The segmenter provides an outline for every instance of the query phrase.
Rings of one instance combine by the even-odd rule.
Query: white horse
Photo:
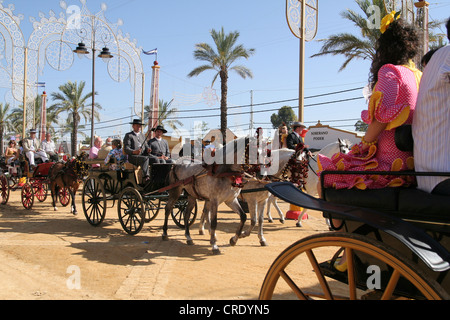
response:
[[[309,164],[308,176],[305,180],[306,183],[305,188],[306,193],[312,196],[317,197],[318,193],[317,187],[319,182],[319,178],[317,173],[318,169],[317,161],[319,154],[326,156],[330,158],[337,153],[348,153],[352,144],[348,139],[342,139],[338,138],[338,141],[329,144],[320,150],[314,157],[310,159]],[[302,227],[302,219],[308,209],[304,208],[298,218],[296,225],[298,227]]]
[[[251,221],[250,226],[238,237],[241,238],[249,236],[258,221],[258,237],[261,245],[266,247],[267,243],[263,234],[264,210],[270,194],[267,190],[253,191],[254,190],[263,189],[266,184],[272,182],[268,180],[254,178],[246,178],[239,197],[248,204]],[[284,148],[272,151],[271,159],[276,159],[270,168],[263,169],[261,173],[263,175],[269,175],[277,179],[281,179],[284,170],[288,162],[291,158],[295,151],[293,150]],[[206,220],[210,221],[209,212],[210,211],[208,202],[206,200],[199,227],[199,233],[204,235],[204,227]],[[304,156],[304,152],[296,156],[300,160]],[[290,171],[285,173],[289,178]],[[238,241],[235,237],[231,239]],[[234,212],[235,208],[230,207]]]
[[[273,221],[273,219],[271,213],[271,205],[273,205],[278,214],[280,218],[281,219],[279,219],[282,224],[284,224],[285,220],[284,214],[283,213],[278,205],[277,200],[277,199],[274,195],[270,193],[268,198],[267,201],[267,210],[266,215],[267,213],[268,222],[272,223]]]

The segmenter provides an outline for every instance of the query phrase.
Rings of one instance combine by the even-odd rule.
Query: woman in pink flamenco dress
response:
[[[355,171],[397,171],[414,169],[414,165],[412,152],[405,152],[398,149],[395,143],[395,129],[404,124],[411,124],[413,118],[421,75],[422,73],[416,68],[411,60],[418,52],[417,47],[417,36],[412,28],[404,25],[401,20],[392,19],[379,39],[377,45],[377,53],[372,64],[371,71],[372,94],[367,109],[362,112],[362,120],[369,125],[367,131],[360,144],[354,146],[349,154],[340,153],[333,155],[331,159],[324,156],[319,156],[319,172],[326,170]],[[350,188],[367,189],[376,189],[390,187],[407,186],[413,182],[413,178],[405,176],[367,174],[333,175],[326,174],[324,183],[325,187],[332,187],[338,189]]]

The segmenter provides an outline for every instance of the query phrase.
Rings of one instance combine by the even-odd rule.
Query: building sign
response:
[[[347,139],[353,144],[357,144],[361,141],[361,137],[365,134],[362,132],[355,132],[338,129],[331,127],[327,125],[322,125],[319,121],[316,125],[308,128],[309,130],[305,137],[305,144],[309,146],[310,149],[319,150],[331,143],[338,141],[338,138],[343,139]]]

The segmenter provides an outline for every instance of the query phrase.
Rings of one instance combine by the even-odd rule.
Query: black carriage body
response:
[[[83,190],[82,201],[84,213],[87,220],[92,226],[99,226],[103,221],[105,217],[107,207],[113,208],[117,199],[118,203],[117,208],[120,222],[126,232],[133,235],[138,233],[142,229],[144,222],[152,221],[157,215],[160,209],[166,201],[168,196],[167,191],[160,190],[169,186],[169,181],[168,176],[174,164],[150,164],[150,180],[147,182],[142,181],[142,170],[138,167],[127,163],[120,166],[119,170],[110,170],[108,166],[102,165],[96,168],[92,168],[86,181]],[[183,194],[178,200],[172,212],[172,218],[179,227],[184,227],[183,223],[184,219],[184,209],[187,203],[187,195]],[[190,224],[194,222],[197,212],[197,206],[191,214]],[[93,161],[89,161],[90,164],[100,164],[97,162]],[[112,201],[112,204],[107,204]]]

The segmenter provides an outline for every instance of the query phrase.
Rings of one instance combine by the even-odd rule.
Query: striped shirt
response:
[[[425,69],[422,77],[413,122],[414,154],[415,170],[418,172],[450,172],[450,44],[435,52]],[[417,177],[418,188],[427,192],[431,192],[435,186],[449,177]]]

